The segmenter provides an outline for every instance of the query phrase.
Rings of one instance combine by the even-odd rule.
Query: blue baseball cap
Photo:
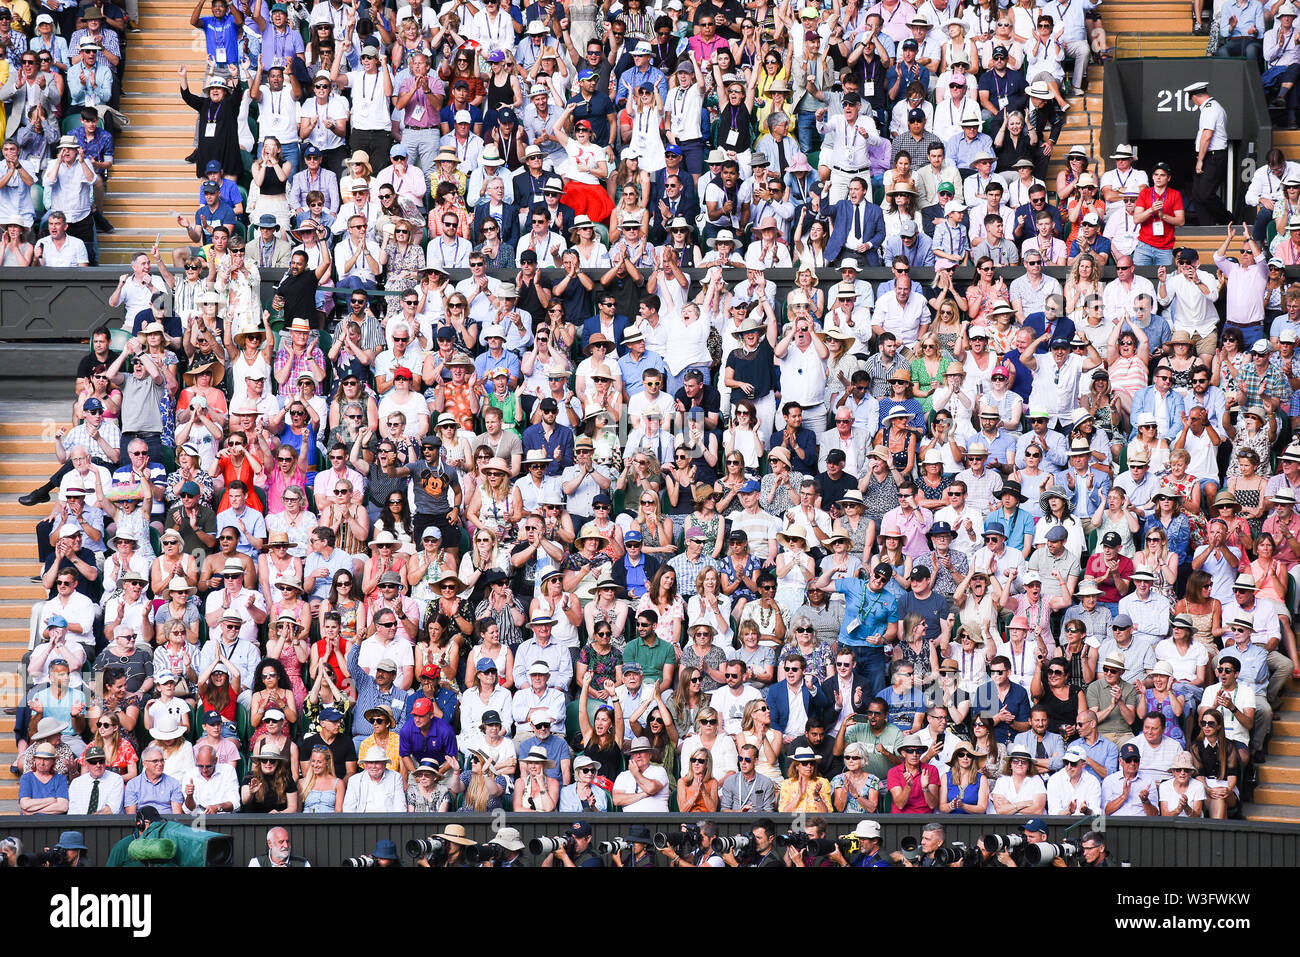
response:
[[[760,491],[761,485],[759,481],[752,479],[745,482],[739,489],[739,493],[755,493]]]
[[[642,533],[636,530],[630,530],[625,533],[624,538],[624,542],[642,542],[643,538]]]
[[[595,71],[588,69],[579,70],[577,77],[580,81],[598,77]]]
[[[1048,831],[1044,822],[1038,818],[1034,818],[1027,821],[1023,828],[1024,832],[1034,832],[1046,834]]]
[[[46,623],[46,627],[59,627],[66,628],[68,623],[65,617],[61,615],[56,614],[51,616]]]
[[[331,707],[326,707],[320,714],[320,720],[339,721],[343,720],[343,714],[335,708]]]
[[[85,400],[83,404],[83,411],[90,413],[99,413],[104,411],[104,407],[101,401],[96,398],[92,397]]]
[[[221,162],[215,159],[214,159],[207,162],[205,166],[205,173],[217,173],[222,172],[223,168]]]
[[[395,157],[408,157],[409,154],[407,149],[403,144],[399,143],[392,146],[390,150],[390,158]]]
[[[313,144],[303,149],[302,154],[305,157],[319,157],[323,155],[321,150]]]
[[[485,657],[479,659],[476,664],[476,671],[484,672],[491,670],[493,671],[498,670],[496,663],[492,658]]]
[[[680,147],[675,144],[670,144],[665,147],[665,154],[671,154],[681,156],[683,152]]]
[[[1003,524],[997,521],[986,523],[983,530],[983,537],[987,537],[991,535],[998,535],[1004,538],[1007,537]]]
[[[589,822],[583,821],[576,821],[571,825],[570,832],[576,838],[590,837],[592,833],[592,828]]]

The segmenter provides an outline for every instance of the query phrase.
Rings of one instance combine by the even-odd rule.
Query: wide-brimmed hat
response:
[[[808,534],[802,525],[797,524],[784,531],[778,533],[777,539],[780,544],[786,544],[796,541],[806,548],[808,545]]]
[[[206,372],[212,376],[212,386],[218,386],[224,378],[225,372],[224,363],[213,360],[194,365],[184,373],[184,378],[187,384],[193,385],[197,380],[199,374]]]
[[[372,538],[369,543],[369,547],[373,548],[382,545],[391,545],[395,547],[401,544],[395,535],[387,529],[381,528]]]
[[[461,846],[471,846],[477,844],[477,842],[469,838],[463,825],[459,824],[447,824],[443,831],[438,833],[436,836],[451,843],[457,844]]]
[[[544,748],[540,746],[533,746],[526,755],[520,758],[520,763],[541,763],[547,769],[555,768],[555,761],[549,758]]]
[[[173,713],[163,713],[155,721],[150,733],[154,739],[164,741],[176,739],[186,734],[186,730]]]
[[[1000,490],[996,493],[999,498],[1005,495],[1014,495],[1018,502],[1024,503],[1028,499],[1023,493],[1020,483],[1015,481],[1004,481]]]
[[[38,722],[35,733],[31,736],[33,740],[38,740],[44,738],[62,734],[69,727],[68,723],[53,717],[42,717]]]
[[[1057,485],[1053,485],[1042,492],[1040,496],[1040,504],[1043,514],[1047,515],[1051,514],[1048,502],[1053,498],[1059,499],[1066,505],[1067,515],[1070,509],[1070,499],[1068,491],[1064,487]]]

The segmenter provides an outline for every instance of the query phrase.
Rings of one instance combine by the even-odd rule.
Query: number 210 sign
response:
[[[1185,89],[1160,89],[1155,92],[1155,111],[1161,113],[1184,112],[1194,113],[1199,109]]]

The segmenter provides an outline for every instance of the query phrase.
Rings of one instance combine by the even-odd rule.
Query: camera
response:
[[[1023,853],[1025,861],[1029,866],[1050,866],[1058,857],[1068,861],[1082,855],[1082,849],[1079,842],[1067,840],[1059,843],[1045,842],[1026,845]]]
[[[622,851],[631,849],[631,843],[624,838],[617,837],[609,841],[600,842],[597,848],[599,853],[603,855],[616,854],[621,853]]]
[[[64,848],[45,848],[42,852],[20,859],[20,866],[47,867],[66,867],[70,866],[68,853]]]
[[[833,853],[836,847],[836,842],[829,839],[812,838],[805,832],[792,831],[784,835],[778,836],[776,840],[778,845],[792,847],[801,851],[806,851],[815,856],[824,856]]]
[[[416,859],[426,858],[430,863],[439,863],[448,857],[449,847],[445,840],[435,837],[408,840],[405,846],[406,851],[409,856]]]
[[[528,848],[531,854],[538,855],[554,854],[563,847],[568,854],[573,852],[573,840],[567,835],[560,835],[534,838],[529,841]]]
[[[497,844],[487,843],[483,844],[472,845],[465,847],[463,852],[468,860],[474,863],[480,864],[488,862],[499,862],[504,860],[506,856],[505,848]]]
[[[368,868],[377,867],[378,863],[376,858],[370,855],[364,855],[345,859],[343,863],[344,867],[361,868]]]
[[[985,834],[981,839],[986,850],[991,853],[995,854],[1005,851],[1011,851],[1026,844],[1024,836],[1013,834]]]
[[[680,853],[685,849],[691,849],[698,845],[701,839],[701,833],[698,826],[692,825],[683,830],[666,832],[656,832],[653,836],[653,843],[656,848],[661,849],[670,846]]]
[[[731,853],[734,855],[747,850],[753,846],[753,837],[749,834],[739,834],[729,837],[718,836],[712,840],[712,850],[717,854]]]
[[[942,845],[935,850],[933,857],[935,865],[941,867],[951,867],[960,862],[965,866],[976,866],[980,860],[980,853],[978,848],[969,846],[961,842],[953,842]]]
[[[902,839],[900,843],[900,851],[904,859],[910,863],[914,863],[920,858],[919,841],[916,837],[907,836]]]

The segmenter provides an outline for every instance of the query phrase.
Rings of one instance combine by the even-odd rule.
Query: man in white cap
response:
[[[63,214],[68,235],[82,241],[88,251],[90,265],[97,265],[94,222],[92,214],[93,187],[100,178],[88,161],[83,150],[73,136],[65,136],[59,140],[56,159],[48,165],[42,181],[49,190],[48,207]]]
[[[384,749],[372,745],[361,758],[363,770],[349,778],[345,794],[343,809],[345,813],[402,813],[406,811],[406,807],[401,774],[387,768],[388,758]]]
[[[1106,203],[1106,213],[1107,219],[1119,213],[1123,206],[1124,193],[1132,189],[1135,198],[1138,193],[1149,184],[1146,172],[1133,166],[1135,155],[1132,147],[1128,144],[1117,144],[1109,158],[1112,165],[1102,176],[1100,182],[1100,196]]]
[[[1101,811],[1100,782],[1094,774],[1085,773],[1087,754],[1083,747],[1073,743],[1065,752],[1063,759],[1064,766],[1050,776],[1047,783],[1047,814],[1052,815],[1086,815]]]
[[[528,681],[532,665],[540,662],[548,666],[548,686],[565,693],[573,676],[573,660],[569,650],[553,641],[552,630],[556,622],[554,618],[544,615],[537,615],[529,621],[528,626],[533,636],[521,643],[515,650],[513,678],[516,687],[523,687]]]
[[[1209,82],[1201,81],[1184,88],[1200,112],[1196,142],[1196,171],[1189,197],[1193,205],[1193,215],[1198,226],[1215,226],[1231,220],[1231,216],[1219,194],[1220,188],[1226,188],[1228,154],[1227,119],[1225,109],[1209,94]],[[1243,0],[1243,7],[1259,9],[1259,25],[1249,28],[1263,30],[1263,7],[1248,0]],[[1222,11],[1221,19],[1226,19],[1235,7],[1231,6]],[[1239,18],[1236,28],[1246,29]],[[1258,53],[1248,56],[1253,60]],[[1224,55],[1222,47],[1219,55]]]
[[[553,722],[554,733],[562,737],[566,734],[566,708],[564,691],[548,686],[550,668],[545,661],[536,661],[529,666],[525,684],[517,683],[511,704],[511,712],[514,724],[514,737],[518,742],[537,732],[532,722],[549,719]],[[542,720],[536,716],[543,712],[548,718]]]

